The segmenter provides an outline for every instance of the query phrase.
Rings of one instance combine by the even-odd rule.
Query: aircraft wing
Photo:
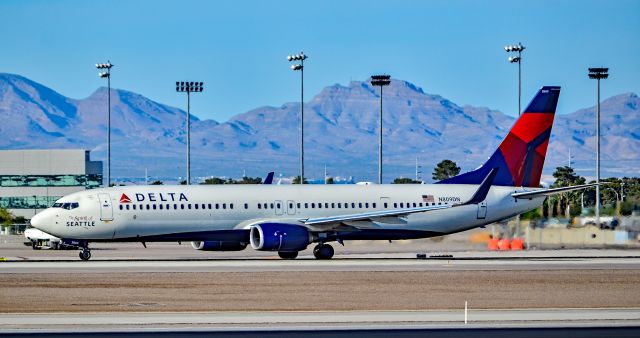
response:
[[[511,194],[512,197],[517,198],[530,198],[538,196],[547,196],[569,191],[585,189],[596,186],[599,183],[592,183],[588,184],[580,185],[575,186],[563,187],[548,189],[537,190],[531,191],[519,192]]]
[[[423,207],[400,209],[395,209],[378,211],[354,214],[334,216],[316,218],[312,218],[301,220],[305,225],[319,225],[344,222],[349,221],[360,221],[367,220],[376,221],[383,217],[402,217],[410,214],[445,209],[473,204],[477,204],[484,201],[491,187],[491,185],[497,173],[498,168],[493,168],[487,175],[471,198],[467,201],[463,203],[444,205],[435,205]]]

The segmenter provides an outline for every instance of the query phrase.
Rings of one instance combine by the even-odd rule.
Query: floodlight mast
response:
[[[389,85],[391,81],[389,75],[371,75],[371,85],[380,87],[380,96],[379,119],[379,147],[378,180],[378,184],[382,184],[382,134],[383,130],[382,113],[382,107],[383,87]]]
[[[589,73],[588,75],[590,79],[597,79],[597,117],[596,132],[597,136],[596,159],[596,202],[595,207],[596,221],[596,225],[600,227],[600,185],[599,187],[600,179],[600,79],[608,79],[608,68],[599,67],[597,68],[588,68]]]
[[[516,56],[509,56],[507,60],[511,63],[518,63],[518,111],[519,117],[521,114],[521,94],[522,90],[521,81],[521,74],[522,76],[521,69],[522,53],[525,48],[520,42],[516,45],[509,45],[504,47],[505,51],[509,53],[512,52],[516,52],[519,54]],[[516,217],[516,227],[515,236],[519,237],[521,228],[520,221],[520,213]]]
[[[186,185],[191,185],[190,162],[190,93],[195,92],[202,92],[204,84],[203,82],[183,81],[176,81],[176,92],[187,92],[187,112],[186,116],[187,138],[187,154]]]
[[[114,66],[108,60],[107,63],[99,63],[95,65],[97,69],[106,69],[106,72],[99,72],[98,75],[101,78],[107,78],[108,86],[108,96],[107,94],[108,102],[108,160],[107,158],[108,164],[108,169],[107,171],[108,175],[107,183],[107,187],[111,186],[111,128],[111,124],[110,101],[110,69]]]
[[[294,71],[300,71],[301,75],[301,97],[300,101],[301,105],[301,121],[300,127],[301,131],[300,142],[300,184],[304,184],[304,60],[309,57],[303,52],[298,53],[300,54],[288,55],[286,59],[290,62],[295,61],[300,61],[300,64],[293,64],[290,68]]]

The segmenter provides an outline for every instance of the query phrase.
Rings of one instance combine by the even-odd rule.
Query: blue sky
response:
[[[183,108],[187,99],[174,91],[175,80],[197,80],[205,82],[205,91],[192,99],[192,114],[225,122],[229,117],[263,105],[278,105],[299,99],[299,74],[290,70],[285,55],[303,51],[311,57],[305,63],[305,97],[309,99],[327,85],[367,79],[373,73],[384,72],[416,84],[429,93],[439,94],[457,103],[491,107],[512,115],[517,115],[517,65],[508,63],[504,45],[521,42],[527,47],[523,57],[523,107],[540,85],[563,85],[559,113],[566,113],[595,104],[595,83],[586,76],[589,66],[609,66],[611,77],[603,83],[602,97],[628,92],[640,93],[640,1],[332,1],[132,1],[2,0],[0,4],[0,72],[20,74],[46,85],[66,96],[83,99],[106,82],[98,78],[94,64],[109,59],[113,64],[112,87],[135,91],[159,102]]]

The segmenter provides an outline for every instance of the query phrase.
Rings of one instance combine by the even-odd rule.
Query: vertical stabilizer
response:
[[[480,184],[493,168],[499,168],[498,172],[492,185],[510,186],[538,187],[543,167],[560,91],[560,86],[544,86],[537,94],[516,122],[506,137],[487,162],[477,169],[439,182],[443,184]]]

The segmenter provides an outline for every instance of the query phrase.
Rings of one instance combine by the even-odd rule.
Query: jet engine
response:
[[[193,248],[197,250],[208,251],[240,251],[245,249],[248,244],[243,242],[221,241],[192,241],[191,244]]]
[[[273,223],[263,223],[251,227],[250,234],[250,242],[253,249],[263,251],[297,252],[303,250],[313,241],[313,237],[310,231],[306,227],[291,224]]]

